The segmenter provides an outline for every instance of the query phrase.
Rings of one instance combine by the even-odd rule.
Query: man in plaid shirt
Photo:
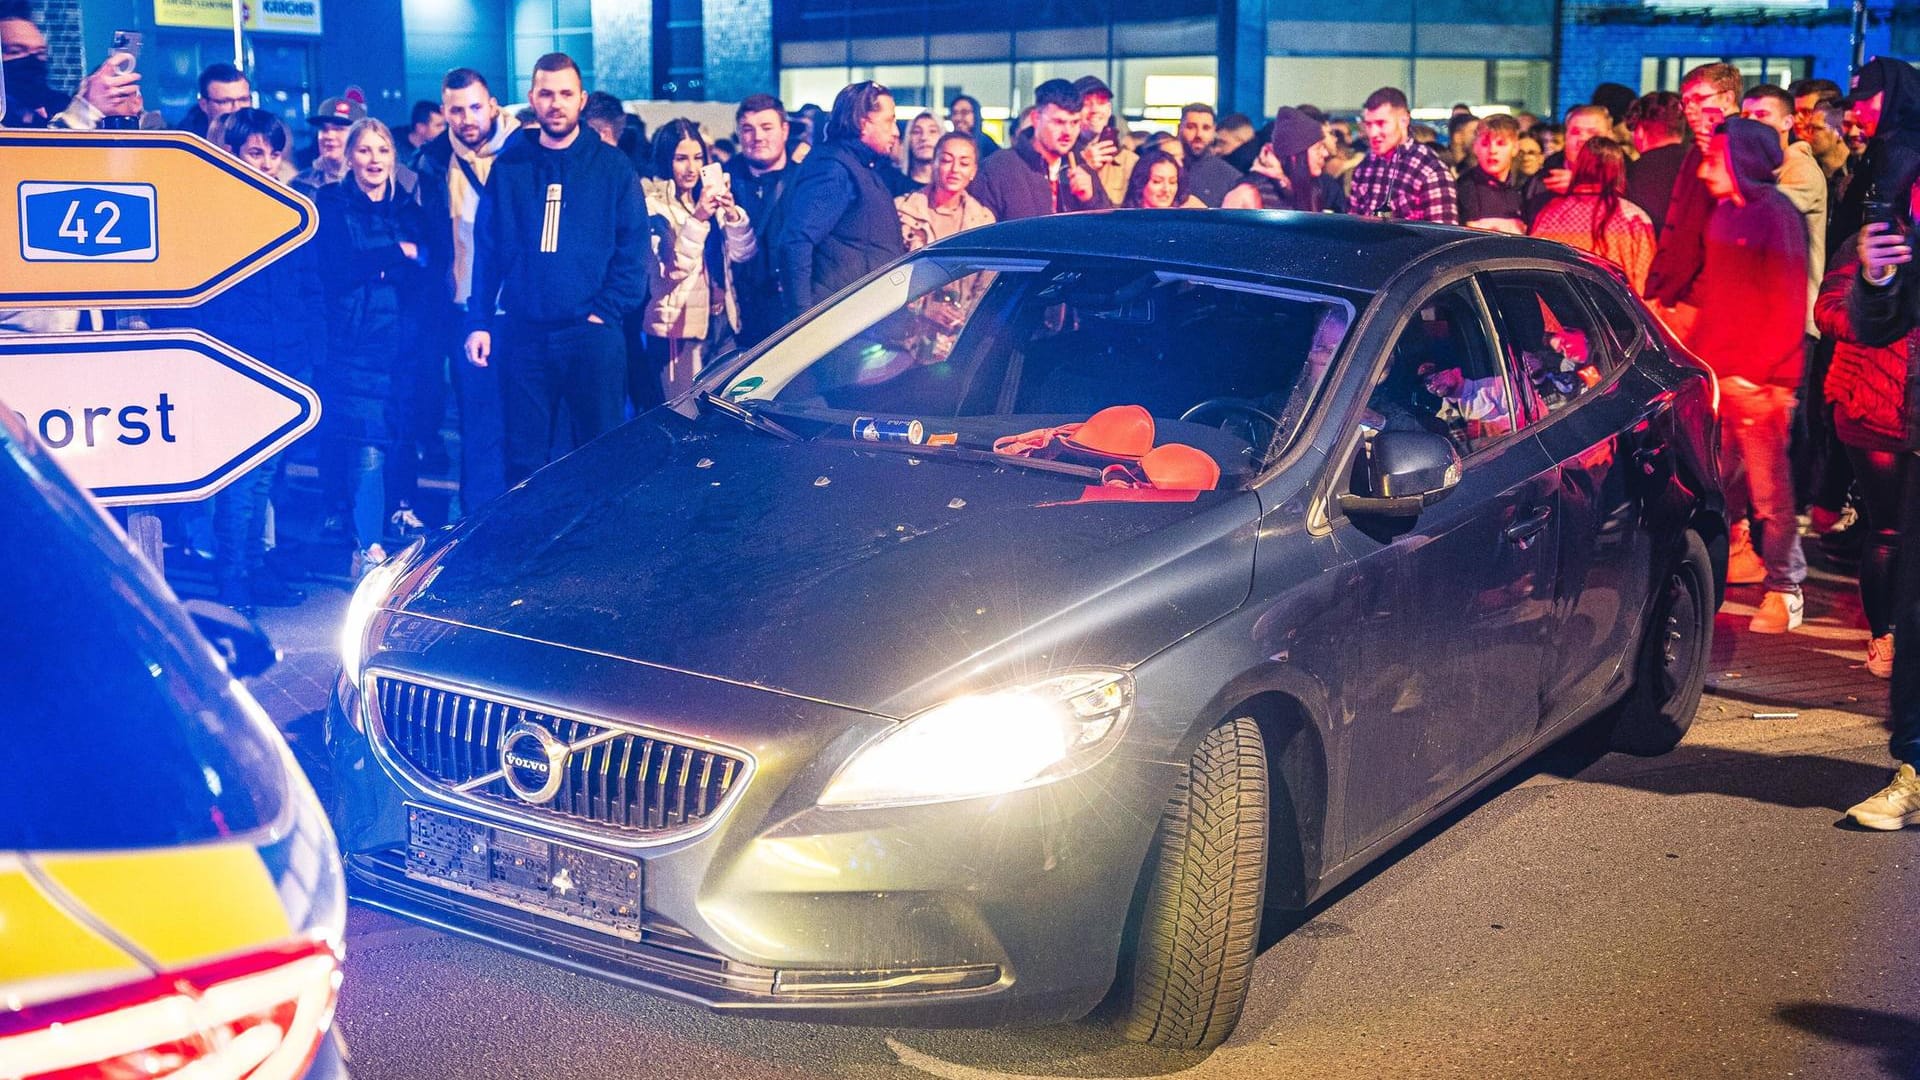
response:
[[[1355,215],[1459,225],[1456,185],[1450,169],[1430,147],[1410,139],[1411,116],[1407,98],[1401,90],[1389,87],[1377,90],[1365,101],[1361,124],[1371,153],[1353,170],[1349,211]]]

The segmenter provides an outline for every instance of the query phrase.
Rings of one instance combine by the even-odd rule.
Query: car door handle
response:
[[[1523,545],[1535,537],[1545,529],[1552,515],[1552,508],[1542,508],[1525,518],[1506,527],[1504,531],[1507,540]]]

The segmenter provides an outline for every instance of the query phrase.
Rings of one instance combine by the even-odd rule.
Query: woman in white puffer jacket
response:
[[[708,160],[708,148],[695,123],[681,118],[662,126],[652,139],[652,165],[657,178],[643,181],[656,264],[645,319],[650,366],[659,375],[666,398],[670,400],[689,388],[705,363],[726,349],[740,325],[731,265],[752,259],[757,248],[748,215],[735,204],[724,173],[714,185],[702,184],[702,170]]]

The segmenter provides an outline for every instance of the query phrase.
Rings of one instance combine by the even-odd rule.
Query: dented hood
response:
[[[786,442],[715,417],[692,423],[668,415],[638,420],[548,468],[483,511],[428,556],[392,606],[423,616],[893,716],[905,716],[979,684],[1072,666],[1133,664],[1239,605],[1249,590],[1258,499],[1249,492],[1209,492],[1188,503],[1076,503],[1085,481],[1007,466],[863,449],[843,441]]]

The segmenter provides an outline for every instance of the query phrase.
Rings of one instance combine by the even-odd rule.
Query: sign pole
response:
[[[242,71],[246,70],[243,41],[244,7],[246,0],[232,0],[231,8],[232,12],[234,65]]]

